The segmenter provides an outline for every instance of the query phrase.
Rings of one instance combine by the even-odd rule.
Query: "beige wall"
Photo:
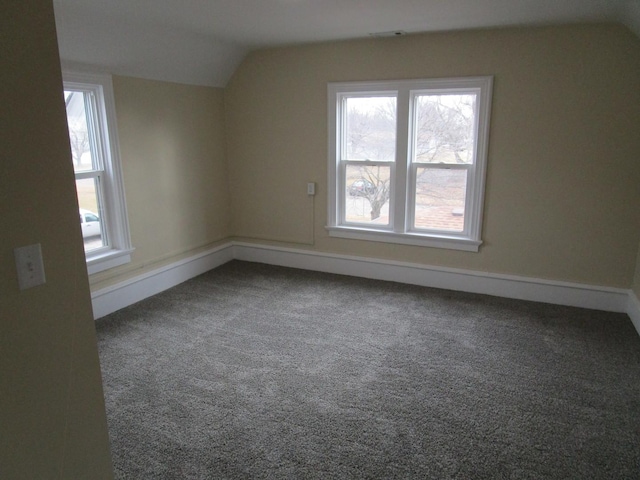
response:
[[[638,152],[640,119],[640,42],[619,26],[598,26],[440,34],[267,50],[249,55],[224,93],[220,90],[117,77],[113,80],[134,252],[133,263],[92,277],[94,288],[137,274],[234,235],[305,245],[320,250],[623,287],[631,286],[635,271],[635,292],[640,295],[640,205]],[[7,1],[1,6],[0,115],[0,272],[0,432],[0,478],[112,478],[108,441],[88,283],[77,219],[77,209],[67,136],[51,0]],[[495,74],[494,108],[484,229],[485,246],[476,254],[333,239],[326,236],[326,81],[473,75]],[[19,292],[12,249],[34,243],[42,244],[47,284]],[[306,197],[306,181],[318,181],[318,197]],[[228,173],[225,152],[223,94],[227,108]]]
[[[52,4],[51,0],[25,0],[17,2],[3,2],[0,8],[0,87],[0,287],[0,479],[66,478],[112,478],[106,421],[88,281],[77,215],[77,206],[65,114]],[[19,292],[13,253],[14,247],[41,243],[47,284]]]
[[[200,87],[115,76],[113,80],[118,130],[132,242],[135,249],[130,264],[91,276],[92,291],[131,276],[140,274],[195,252],[229,236],[229,207],[224,135],[223,89]]]
[[[622,26],[597,25],[528,29],[511,29],[419,35],[264,50],[250,54],[237,70],[225,92],[229,170],[234,232],[240,238],[268,239],[303,244],[313,241],[315,250],[376,257],[434,265],[628,288],[632,282],[640,232],[640,162],[636,162],[640,139],[640,40]],[[495,75],[482,246],[479,253],[473,253],[330,238],[324,228],[327,217],[327,82],[338,81],[464,76]],[[306,196],[305,182],[316,181],[319,187],[315,203]]]

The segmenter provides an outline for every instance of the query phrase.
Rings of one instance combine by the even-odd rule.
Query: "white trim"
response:
[[[97,319],[156,294],[235,259],[245,261],[369,278],[494,296],[616,312],[628,314],[640,335],[640,302],[634,293],[630,290],[491,273],[442,267],[436,267],[410,263],[355,256],[327,253],[241,242],[230,242],[218,247],[192,256],[92,293],[94,318]]]
[[[488,76],[469,77],[357,82],[332,82],[327,84],[328,116],[328,230],[330,236],[432,247],[477,252],[481,241],[485,181],[488,150],[490,114],[492,99],[493,77]],[[459,168],[454,165],[414,164],[410,153],[416,137],[414,112],[415,98],[422,94],[474,93],[477,97],[477,112],[474,118],[474,162],[464,167],[467,174],[467,187],[464,206],[465,214],[463,231],[442,233],[429,229],[418,229],[413,226],[415,215],[415,188],[417,168]],[[346,107],[346,99],[363,96],[384,96],[395,96],[397,112],[395,162],[366,161],[344,158]],[[367,229],[346,220],[346,167],[355,164],[366,166],[388,164],[390,169],[389,224],[384,227],[369,224]]]
[[[478,252],[480,246],[483,241],[477,241],[464,238],[450,237],[443,235],[436,235],[430,234],[429,236],[413,233],[400,233],[381,231],[374,231],[370,229],[341,226],[325,226],[331,237],[335,237],[361,240],[428,247],[441,248],[473,252]]]
[[[116,121],[115,99],[113,91],[112,76],[105,74],[97,74],[63,71],[63,89],[93,92],[96,98],[95,112],[97,123],[96,128],[99,138],[100,155],[103,164],[100,168],[102,181],[102,197],[98,206],[103,226],[103,238],[107,239],[108,249],[85,253],[89,275],[131,262],[130,254],[133,250],[130,235]],[[95,176],[95,169],[90,172],[77,174],[75,178],[82,178],[87,175]]]
[[[233,259],[233,251],[231,242],[176,262],[100,290],[91,293],[92,299],[94,319],[97,319],[163,291],[217,267]]]
[[[109,250],[102,255],[93,255],[86,259],[87,269],[88,274],[91,275],[102,271],[108,269],[123,265],[130,262],[133,249],[127,250]]]
[[[626,313],[628,314],[635,328],[640,336],[640,301],[636,295],[633,291],[629,291],[628,300],[628,304]]]
[[[432,266],[362,257],[333,254],[245,243],[234,243],[234,259],[354,276],[460,291],[555,304],[617,312],[627,312],[628,290],[621,289],[547,280],[525,277]]]

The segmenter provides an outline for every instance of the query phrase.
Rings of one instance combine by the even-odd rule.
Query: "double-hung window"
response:
[[[478,251],[481,242],[481,229],[492,82],[492,77],[396,81],[386,82],[330,83],[328,87],[329,129],[329,235],[338,237],[474,251]]]
[[[63,76],[64,84],[64,94],[69,134],[79,207],[79,216],[88,270],[90,274],[118,266],[129,262],[132,249],[130,239],[115,124],[115,108],[111,78],[104,75],[72,74],[66,72]]]

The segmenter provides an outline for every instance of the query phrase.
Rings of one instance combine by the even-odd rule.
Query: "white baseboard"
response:
[[[362,257],[334,254],[248,243],[235,242],[229,243],[92,293],[94,318],[99,318],[151,296],[228,262],[233,259],[340,274],[488,295],[615,312],[628,313],[640,335],[640,302],[634,294],[628,290],[538,279],[533,278],[440,267]]]
[[[219,266],[233,259],[233,252],[232,243],[223,245],[130,279],[91,293],[92,299],[94,319],[97,319],[156,294]]]
[[[640,301],[633,291],[630,291],[629,293],[627,313],[629,316],[635,328],[640,336]]]
[[[526,300],[615,312],[627,313],[629,294],[628,290],[538,279],[458,269],[426,266],[418,264],[390,261],[371,258],[332,254],[246,243],[234,243],[234,259],[347,275],[453,290]]]

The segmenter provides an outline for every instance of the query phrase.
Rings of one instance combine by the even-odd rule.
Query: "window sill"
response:
[[[122,250],[117,250],[113,249],[105,252],[96,253],[96,254],[88,256],[86,261],[88,274],[90,275],[131,262],[131,253],[134,249]]]
[[[478,252],[482,241],[468,239],[443,235],[429,235],[409,233],[401,233],[387,232],[362,228],[347,227],[341,226],[327,226],[328,234],[333,237],[371,241],[389,243],[447,249],[474,252]]]

